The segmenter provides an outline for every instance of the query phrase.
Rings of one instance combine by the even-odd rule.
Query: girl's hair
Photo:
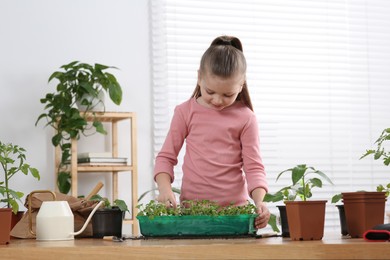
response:
[[[234,76],[237,72],[246,74],[246,61],[241,42],[238,38],[230,36],[220,36],[213,40],[209,48],[206,50],[201,59],[199,71],[203,73],[208,72],[216,76],[227,78]],[[247,84],[245,79],[242,90],[237,96],[236,100],[241,102],[253,111],[253,108],[248,90]],[[198,83],[191,97],[197,98],[202,95]]]

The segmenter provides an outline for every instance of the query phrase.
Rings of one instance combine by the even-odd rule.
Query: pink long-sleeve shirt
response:
[[[183,165],[183,175],[180,200],[201,200],[205,199],[215,201],[224,206],[233,203],[237,205],[246,204],[252,191],[260,187],[268,190],[266,176],[259,149],[259,133],[255,114],[240,102],[234,104],[222,110],[215,110],[199,105],[194,97],[175,108],[169,131],[161,150],[157,155],[155,163],[154,176],[160,173],[169,173],[172,182],[174,178],[174,167],[177,163],[177,156],[186,140],[186,150]]]

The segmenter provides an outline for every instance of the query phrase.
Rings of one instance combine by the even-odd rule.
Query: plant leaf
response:
[[[57,183],[58,185],[59,191],[64,194],[66,194],[70,191],[71,187],[71,176],[69,172],[60,172],[58,175]]]
[[[294,186],[299,180],[301,180],[305,173],[307,169],[306,165],[299,165],[295,167],[294,167],[292,171],[292,180]]]
[[[32,176],[38,180],[40,180],[40,176],[39,171],[35,168],[29,167],[31,168],[29,168],[32,175]]]
[[[291,168],[286,170],[285,170],[279,173],[276,179],[277,182],[278,180],[282,174],[286,172],[294,170]]]
[[[118,199],[117,199],[114,201],[114,205],[119,207],[119,209],[123,212],[130,212],[125,201]]]
[[[336,203],[342,199],[342,194],[337,194],[333,196],[331,200],[331,203]]]
[[[315,173],[319,175],[328,182],[333,185],[334,185],[330,178],[324,173],[321,171],[317,170],[313,173]]]
[[[277,221],[276,216],[277,215],[271,214],[269,219],[268,224],[269,225],[271,226],[272,230],[279,233],[280,231],[277,225]]]
[[[96,129],[96,131],[102,134],[107,134],[106,130],[104,128],[103,124],[99,121],[95,120],[93,123],[93,125]]]
[[[320,179],[316,178],[311,178],[313,179],[308,180],[312,183],[313,187],[317,187],[321,188],[322,186],[322,181]]]
[[[278,192],[274,194],[266,193],[266,195],[264,197],[263,201],[266,202],[275,202],[282,201],[284,197],[283,193],[280,191],[278,191]]]

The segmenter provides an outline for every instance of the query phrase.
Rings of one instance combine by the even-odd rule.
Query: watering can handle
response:
[[[33,235],[35,236],[36,234],[32,229],[32,211],[31,213],[32,207],[31,209],[32,201],[32,195],[36,193],[50,193],[53,197],[53,201],[57,200],[56,199],[56,194],[53,192],[49,190],[37,190],[30,193],[28,199],[28,208],[29,226],[29,232]]]

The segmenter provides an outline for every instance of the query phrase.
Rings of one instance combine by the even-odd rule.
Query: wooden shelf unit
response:
[[[108,172],[112,174],[112,201],[118,198],[118,172],[131,172],[131,207],[129,207],[131,214],[131,219],[126,219],[124,222],[132,224],[133,235],[138,235],[138,223],[136,217],[137,213],[138,187],[137,147],[137,127],[136,114],[133,112],[95,112],[95,118],[91,112],[87,112],[87,121],[91,122],[96,118],[101,122],[111,124],[111,132],[112,144],[111,151],[113,157],[118,157],[118,122],[125,120],[129,120],[130,124],[130,142],[129,146],[130,150],[130,164],[126,165],[78,165],[77,160],[77,150],[78,142],[75,138],[71,140],[71,166],[70,164],[71,172],[71,196],[78,197],[78,174],[82,172],[86,173],[89,172]],[[55,163],[56,175],[58,178],[58,168],[61,158],[61,151],[59,147],[56,147],[55,152]]]

